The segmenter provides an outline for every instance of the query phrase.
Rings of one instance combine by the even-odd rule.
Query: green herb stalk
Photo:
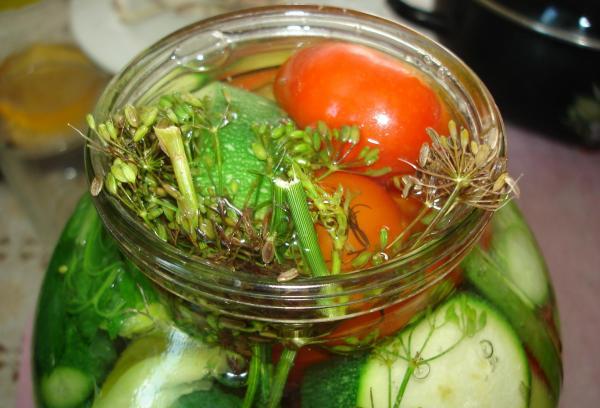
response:
[[[172,125],[164,127],[163,128],[160,123],[154,127],[155,133],[160,143],[161,148],[170,159],[172,163],[174,172],[181,196],[178,201],[181,212],[184,227],[191,239],[195,240],[195,231],[198,226],[198,200],[193,182],[189,164],[187,159],[180,129]]]

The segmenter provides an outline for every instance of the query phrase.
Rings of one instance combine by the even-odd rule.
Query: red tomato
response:
[[[368,244],[365,248],[355,233],[350,232],[346,250],[342,252],[342,269],[347,271],[353,269],[351,263],[356,255],[365,250],[375,251],[379,250],[380,234],[381,229],[385,227],[388,229],[388,242],[390,242],[403,231],[415,214],[411,212],[403,213],[392,197],[384,187],[368,177],[342,172],[336,172],[324,178],[320,183],[324,188],[334,191],[341,185],[345,190],[350,192],[352,199],[350,205],[356,216],[357,224],[368,240]],[[333,243],[330,236],[326,229],[321,226],[316,227],[320,246],[326,260],[330,261]]]
[[[329,335],[330,341],[326,344],[329,346],[344,344],[343,339],[351,337],[363,338],[376,329],[378,330],[378,339],[395,333],[400,330],[409,322],[412,317],[425,308],[428,304],[428,298],[425,292],[400,303],[384,309],[344,321]]]
[[[382,338],[393,334],[404,328],[409,321],[418,313],[424,310],[431,305],[431,295],[436,291],[438,284],[430,287],[424,291],[406,300],[378,311],[369,313],[361,316],[344,321],[327,337],[331,340],[325,345],[332,346],[344,344],[344,339],[350,337],[364,338],[369,335],[373,330],[378,329],[378,338]],[[447,276],[444,281],[450,283],[456,288],[462,280],[462,272],[457,268]]]
[[[361,130],[361,141],[347,160],[350,160],[365,146],[378,147],[379,159],[373,168],[391,167],[393,172],[410,172],[411,168],[399,159],[416,162],[422,144],[428,140],[425,129],[430,126],[443,133],[447,126],[446,112],[438,96],[417,74],[413,68],[387,55],[363,46],[338,42],[326,42],[302,49],[287,60],[278,73],[274,86],[274,91],[277,101],[296,123],[302,127],[312,125],[321,120],[333,128],[349,125],[357,125]]]

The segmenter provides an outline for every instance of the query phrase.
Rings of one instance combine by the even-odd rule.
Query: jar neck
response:
[[[250,321],[306,325],[349,318],[373,312],[404,301],[442,282],[456,267],[477,242],[492,213],[481,210],[472,210],[461,219],[422,247],[379,266],[345,274],[318,278],[298,278],[291,282],[279,282],[272,278],[258,277],[254,274],[229,270],[178,250],[163,243],[157,246],[152,234],[119,211],[123,211],[109,195],[101,194],[94,200],[100,215],[106,227],[119,244],[122,251],[131,260],[157,285],[174,295],[188,302],[234,318]]]

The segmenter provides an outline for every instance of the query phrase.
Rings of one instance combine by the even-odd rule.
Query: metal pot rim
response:
[[[521,26],[522,27],[559,40],[582,47],[589,48],[595,50],[600,50],[600,38],[598,38],[566,28],[553,26],[544,23],[538,20],[520,13],[496,0],[474,0],[479,4],[493,13]]]

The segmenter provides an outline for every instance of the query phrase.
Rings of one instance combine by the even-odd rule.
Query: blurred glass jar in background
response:
[[[93,64],[72,42],[66,17],[68,3],[64,1],[44,1],[0,13],[0,24],[3,28],[2,41],[5,45],[0,66],[0,167],[10,187],[31,219],[41,242],[50,246],[53,244],[75,204],[75,200],[85,188],[83,176],[83,140],[72,127],[83,129],[85,115],[93,106],[108,77]]]

